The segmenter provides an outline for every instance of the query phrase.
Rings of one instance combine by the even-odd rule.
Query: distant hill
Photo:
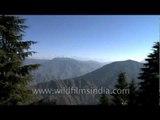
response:
[[[41,83],[33,87],[38,88],[51,88],[53,89],[58,88],[56,89],[73,87],[82,88],[98,88],[105,87],[111,89],[113,88],[117,81],[118,75],[120,72],[124,72],[126,73],[127,81],[129,82],[133,79],[135,79],[136,82],[139,82],[137,78],[139,73],[140,73],[140,68],[142,68],[143,64],[132,60],[125,60],[127,61],[122,61],[114,62],[110,64],[108,64],[92,72],[86,74],[82,76],[71,79],[61,80],[47,82]],[[92,94],[92,95],[87,94],[75,95],[60,95],[54,94],[56,95],[49,95],[52,97],[57,100],[59,104],[97,104],[99,99],[100,95],[96,95]]]
[[[32,72],[33,78],[32,84],[36,84],[42,82],[53,80],[61,80],[71,78],[77,77],[85,74],[95,70],[103,66],[103,64],[98,62],[92,61],[80,61],[70,58],[55,58],[51,60],[32,59],[26,59],[24,62],[24,64],[41,64],[41,65],[38,70],[36,70]]]

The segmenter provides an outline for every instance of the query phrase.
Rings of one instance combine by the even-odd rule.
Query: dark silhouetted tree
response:
[[[110,102],[108,96],[106,94],[102,94],[102,96],[101,96],[99,101],[100,105],[110,105]]]
[[[30,71],[35,69],[39,66],[38,64],[28,65],[23,65],[22,63],[26,57],[27,57],[36,52],[32,51],[29,51],[30,47],[30,45],[34,44],[37,42],[29,41],[23,41],[22,39],[24,35],[24,30],[28,27],[24,24],[25,20],[26,19],[22,19],[16,16],[6,16],[2,15],[4,16],[0,16],[0,104],[3,105],[12,105],[23,104],[27,104],[33,93],[29,90],[28,86],[28,82],[33,79],[32,78],[30,74]]]
[[[138,97],[138,101],[140,105],[153,106],[158,106],[159,104],[159,42],[156,42],[154,46],[153,47],[153,52],[149,54],[147,59],[145,59],[146,63],[144,63],[144,68],[142,68],[142,73],[140,73],[139,79],[141,79],[139,91]]]
[[[137,104],[136,100],[137,102],[137,87],[134,80],[133,79],[129,85],[129,89],[128,100],[128,105],[132,106]]]
[[[118,77],[118,82],[115,86],[115,90],[118,90],[119,91],[120,89],[121,93],[120,94],[116,93],[117,94],[112,94],[113,100],[112,98],[113,105],[127,105],[128,103],[128,94],[127,94],[124,92],[122,92],[128,89],[128,84],[126,80],[125,73],[120,73]]]

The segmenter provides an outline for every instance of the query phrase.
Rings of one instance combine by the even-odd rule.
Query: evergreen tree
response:
[[[114,106],[115,105],[127,105],[128,103],[128,95],[122,92],[123,93],[117,94],[119,93],[113,94],[112,93],[113,98],[112,101]],[[115,86],[115,89],[118,90],[125,91],[123,90],[128,89],[128,84],[126,80],[125,73],[120,73],[118,77],[118,82]]]
[[[130,91],[128,95],[128,105],[129,105],[131,106],[136,105],[137,93],[137,87],[134,80],[133,79],[129,85],[129,91]]]
[[[33,41],[23,41],[22,39],[24,35],[24,30],[28,27],[24,24],[25,20],[26,19],[22,19],[16,16],[6,16],[2,15],[4,16],[0,16],[0,104],[3,105],[9,105],[26,104],[31,96],[32,96],[32,92],[30,91],[28,87],[28,83],[32,78],[30,74],[30,71],[35,69],[39,66],[38,64],[28,65],[23,65],[22,62],[23,62],[25,58],[36,52],[32,51],[29,51],[30,47],[30,45],[37,43]]]
[[[101,98],[100,96],[100,102],[99,100],[100,104],[101,105],[110,105],[110,103],[109,99],[106,94],[102,94]]]
[[[154,106],[158,106],[159,104],[159,42],[156,42],[154,46],[153,47],[153,53],[151,53],[149,54],[147,59],[145,59],[146,63],[144,64],[144,68],[142,68],[142,73],[140,73],[139,79],[141,79],[141,80],[138,99],[140,105]]]

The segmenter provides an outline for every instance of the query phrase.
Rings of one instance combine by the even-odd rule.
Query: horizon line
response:
[[[85,58],[71,57],[66,57],[62,56],[64,57],[59,57],[47,58],[43,57],[45,58],[41,57],[40,58],[36,57],[28,57],[25,59],[31,59],[44,60],[52,60],[56,58],[65,58],[72,59],[80,61],[91,61],[103,63],[108,63],[120,61],[129,61],[129,60],[143,63],[144,61],[145,63],[145,59],[139,61],[139,60],[132,59],[128,58],[129,59],[114,60],[110,61],[112,60],[108,61],[104,60],[100,60]]]

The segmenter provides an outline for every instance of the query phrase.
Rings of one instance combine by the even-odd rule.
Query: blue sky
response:
[[[148,16],[142,15],[108,15],[39,15],[41,16],[36,15],[20,16],[27,19],[26,23],[29,27],[26,32],[24,39],[29,40],[37,41],[38,43],[32,46],[32,50],[36,51],[38,53],[32,56],[34,58],[47,59],[51,59],[55,57],[70,57],[83,60],[94,60],[102,62],[106,62],[124,60],[130,59],[138,61],[142,61],[152,50],[153,43],[159,40],[159,30],[160,16],[156,16],[152,15]]]

